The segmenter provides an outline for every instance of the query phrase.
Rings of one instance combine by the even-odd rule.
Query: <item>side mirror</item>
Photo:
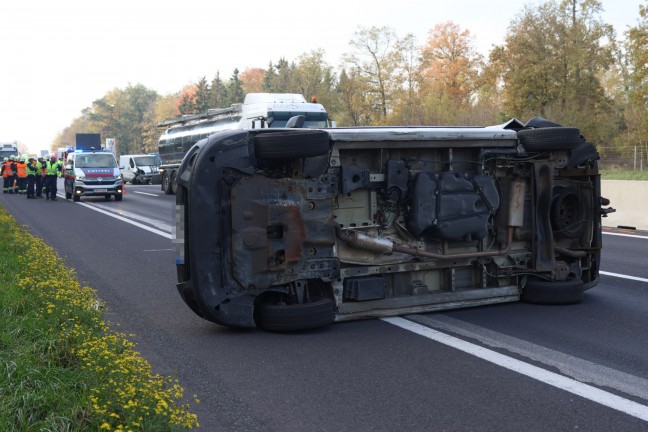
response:
[[[125,169],[125,165],[121,165],[119,166],[120,170],[121,170]]]
[[[302,128],[305,122],[305,116],[303,115],[298,115],[290,118],[287,122],[285,126],[287,128]]]

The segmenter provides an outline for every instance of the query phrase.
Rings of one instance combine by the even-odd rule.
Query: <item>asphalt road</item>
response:
[[[204,431],[574,431],[648,431],[648,393],[648,271],[644,265],[648,239],[605,235],[603,271],[642,278],[638,281],[604,274],[600,285],[587,292],[583,304],[572,306],[540,306],[517,303],[406,317],[405,323],[419,323],[439,341],[413,333],[382,319],[339,323],[321,330],[291,334],[223,328],[196,317],[183,303],[175,288],[175,255],[170,235],[174,197],[161,194],[158,186],[128,186],[123,202],[91,198],[76,203],[65,201],[26,200],[24,196],[0,195],[0,203],[26,228],[52,245],[85,283],[95,288],[107,306],[107,318],[126,333],[134,333],[139,350],[151,363],[157,373],[177,376],[189,396],[197,394],[201,401],[194,409]],[[542,373],[526,373],[535,368],[564,377],[572,388],[568,392]],[[466,344],[470,353],[453,348],[447,338]],[[497,355],[490,362],[479,357],[485,352]],[[120,215],[119,220],[89,207]],[[518,373],[507,368],[509,362],[520,366]],[[584,396],[573,393],[581,385]],[[137,227],[124,220],[137,220]]]

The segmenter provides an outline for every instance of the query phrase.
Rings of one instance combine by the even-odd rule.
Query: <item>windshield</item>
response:
[[[113,168],[117,166],[115,158],[112,154],[88,154],[84,155],[76,155],[75,167],[80,168]]]
[[[13,156],[11,155],[17,156],[18,153],[14,150],[1,150],[0,153],[0,160],[4,158],[4,157],[8,157]]]
[[[140,157],[137,157],[133,158],[137,166],[149,166],[158,165],[158,163],[155,156],[144,156]]]

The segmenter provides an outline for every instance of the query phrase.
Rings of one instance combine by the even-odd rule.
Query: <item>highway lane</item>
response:
[[[574,430],[646,430],[646,422],[438,343],[379,320],[340,323],[323,330],[288,335],[226,329],[199,319],[183,304],[175,290],[174,252],[168,238],[123,222],[69,201],[25,201],[24,197],[2,196],[0,201],[19,222],[52,245],[107,304],[107,319],[120,325],[122,332],[135,333],[139,351],[153,364],[156,372],[177,375],[189,395],[197,393],[202,401],[196,409],[204,430],[358,431],[371,430]],[[412,318],[471,342],[554,371],[558,367],[543,365],[544,357],[530,358],[522,351],[514,351],[519,341],[550,350],[549,356],[563,353],[639,379],[647,379],[646,342],[641,337],[648,322],[646,299],[648,284],[604,276],[599,286],[588,292],[582,305],[565,307],[544,307],[517,303],[418,316]],[[81,201],[113,211],[171,223],[174,197],[134,194],[138,187],[129,185],[127,195],[121,203],[90,199]],[[622,255],[641,251],[644,240],[619,237],[616,245],[605,236],[604,270],[621,271],[620,267],[605,267],[608,254],[626,262]],[[597,385],[631,401],[648,404],[648,400],[620,389]],[[494,346],[488,337],[506,341],[509,345]],[[141,191],[159,192],[159,186],[141,186]],[[141,210],[150,205],[152,213]]]

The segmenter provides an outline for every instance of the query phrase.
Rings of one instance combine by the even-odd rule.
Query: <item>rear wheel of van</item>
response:
[[[279,332],[288,331],[294,331],[312,329],[325,326],[331,324],[334,320],[334,305],[332,300],[328,298],[313,298],[311,302],[307,303],[293,304],[288,304],[279,301],[275,302],[263,302],[255,306],[256,311],[256,323],[258,327],[268,331],[275,331]]]
[[[583,298],[585,289],[582,280],[573,277],[563,281],[551,281],[529,278],[525,286],[522,291],[521,300],[528,303],[554,305],[573,304],[580,303]]]

